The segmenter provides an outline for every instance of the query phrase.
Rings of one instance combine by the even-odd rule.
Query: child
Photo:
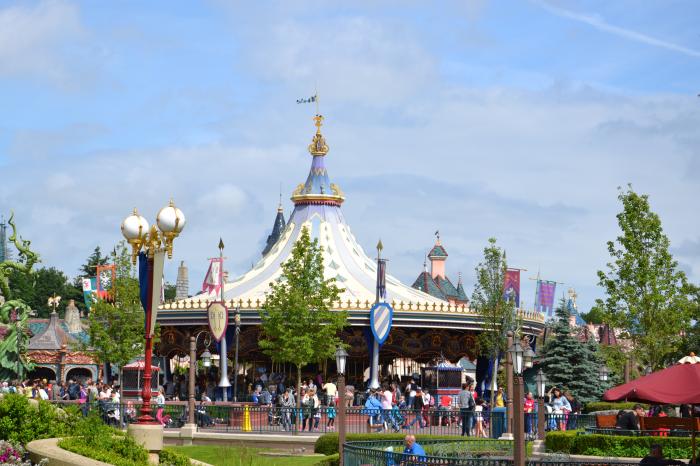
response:
[[[475,418],[476,424],[475,433],[475,437],[486,437],[484,426],[483,410],[484,400],[480,397],[476,399],[476,405],[474,409]]]
[[[327,407],[326,414],[327,412],[327,418],[328,418],[326,427],[330,430],[334,430],[334,425],[336,414],[336,410],[335,406],[332,404]]]

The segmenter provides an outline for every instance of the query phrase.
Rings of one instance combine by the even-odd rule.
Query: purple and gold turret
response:
[[[338,186],[330,182],[325,165],[325,157],[329,150],[329,148],[321,132],[321,128],[323,120],[323,116],[317,114],[314,118],[317,130],[308,149],[313,158],[309,174],[305,183],[299,184],[293,193],[291,199],[296,205],[325,205],[340,206],[344,200],[344,195]]]

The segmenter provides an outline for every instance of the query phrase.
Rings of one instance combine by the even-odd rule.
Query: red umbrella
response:
[[[607,401],[625,400],[661,404],[700,404],[700,364],[680,364],[653,373],[630,382],[613,388],[605,392],[603,399]]]

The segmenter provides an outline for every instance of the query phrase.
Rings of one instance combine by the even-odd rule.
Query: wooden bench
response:
[[[617,416],[614,414],[604,415],[596,415],[596,427],[599,429],[615,429],[617,421]]]

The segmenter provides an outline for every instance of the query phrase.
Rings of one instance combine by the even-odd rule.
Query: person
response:
[[[556,418],[557,418],[559,430],[564,431],[566,430],[566,426],[568,414],[571,410],[571,406],[567,398],[564,396],[559,388],[553,387],[550,391],[552,399],[551,403],[552,407],[552,411]]]
[[[410,424],[402,426],[404,429],[408,429],[414,425],[417,421],[419,423],[419,427],[421,428],[425,427],[423,416],[423,401],[422,390],[419,385],[416,389],[416,394],[415,399],[413,405],[415,416],[414,420]]]
[[[419,460],[425,459],[426,455],[425,451],[421,445],[417,443],[414,435],[410,434],[405,436],[404,442],[405,448],[403,452],[401,464],[402,465],[418,464],[422,461]]]
[[[334,406],[337,393],[337,386],[331,380],[323,384],[322,388],[325,392],[325,406]]]
[[[686,464],[681,461],[670,459],[665,459],[663,455],[663,451],[661,445],[657,444],[653,444],[650,448],[650,453],[641,460],[639,464],[646,466],[656,466],[675,465],[679,465]]]
[[[380,418],[381,420],[382,405],[381,401],[377,397],[377,393],[376,389],[371,389],[366,401],[363,411],[368,417],[367,421],[368,427],[368,431],[373,430],[371,429],[384,425],[379,423]]]
[[[501,408],[505,407],[506,399],[504,392],[502,387],[499,387],[497,393],[495,397],[495,407]]]
[[[155,400],[155,404],[157,408],[156,414],[156,418],[164,427],[167,423],[167,420],[164,414],[165,398],[163,388],[161,387],[158,392],[158,394]]]
[[[422,411],[423,415],[424,425],[426,427],[430,427],[430,409],[434,404],[434,400],[427,389],[422,390],[423,407]]]
[[[534,435],[534,428],[535,414],[534,416],[535,408],[535,401],[532,392],[528,392],[524,401],[524,411],[525,431],[529,438]]]
[[[336,414],[336,411],[335,404],[332,404],[328,406],[327,411],[327,421],[326,428],[329,430],[334,430],[335,426],[334,426]]]
[[[568,417],[567,426],[566,426],[568,430],[575,430],[577,427],[577,421],[578,416],[581,412],[581,405],[571,392],[567,390],[564,394],[568,401],[571,407],[571,412]]]
[[[412,410],[416,396],[416,387],[417,387],[413,378],[410,378],[405,388],[405,393],[407,400],[407,407]]]
[[[475,401],[474,415],[476,422],[474,437],[486,437],[486,434],[484,426],[484,417],[483,413],[484,407],[484,399],[480,397]]]
[[[395,432],[399,432],[399,428],[396,420],[392,414],[393,402],[393,394],[392,387],[386,384],[383,386],[384,391],[380,393],[383,420],[386,428],[390,425]]]
[[[643,407],[639,404],[635,404],[632,411],[619,411],[617,417],[616,428],[623,430],[631,431],[640,429],[638,417],[644,417],[645,412]]]
[[[464,436],[470,436],[470,430],[475,406],[476,406],[472,392],[468,383],[464,383],[461,390],[458,395],[458,404],[460,409],[462,426],[461,435]]]
[[[281,396],[280,404],[281,406],[281,420],[282,426],[284,431],[291,431],[292,429],[291,415],[294,409],[295,405],[295,399],[291,392],[292,392],[292,388],[288,388]]]

